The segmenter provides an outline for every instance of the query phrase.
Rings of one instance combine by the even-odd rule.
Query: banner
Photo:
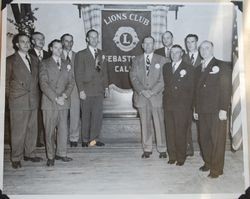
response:
[[[146,35],[151,35],[151,11],[137,11],[115,10],[102,10],[102,48],[107,56],[110,84],[114,84],[118,87],[124,89],[131,89],[131,84],[129,78],[129,72],[131,65],[131,61],[134,56],[138,55],[143,53],[141,46],[142,40]]]

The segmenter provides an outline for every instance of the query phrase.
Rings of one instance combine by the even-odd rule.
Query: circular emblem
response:
[[[155,68],[158,69],[160,69],[160,64],[156,63],[158,64],[155,64]]]
[[[131,27],[120,27],[115,34],[113,40],[119,49],[125,52],[131,51],[134,47],[135,48],[139,41],[138,35],[137,34],[135,30]]]
[[[67,71],[70,71],[71,69],[71,65],[69,63],[67,66]]]

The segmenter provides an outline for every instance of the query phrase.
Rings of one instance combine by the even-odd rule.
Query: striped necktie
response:
[[[150,70],[150,62],[149,55],[147,55],[146,58],[146,74],[148,77]]]

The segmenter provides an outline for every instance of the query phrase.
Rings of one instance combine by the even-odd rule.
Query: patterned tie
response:
[[[173,61],[172,70],[173,75],[174,74],[176,70],[176,69],[175,66],[176,68],[176,63],[174,62]]]
[[[192,54],[190,60],[191,58],[191,64],[194,65],[194,54]]]
[[[25,57],[28,63],[29,67],[29,71],[31,72],[31,62],[29,57],[28,56],[27,54]]]
[[[206,68],[206,63],[204,59],[202,62],[202,70],[200,71],[204,72]]]
[[[148,77],[150,70],[150,62],[149,55],[147,55],[146,58],[146,74]]]
[[[94,49],[94,53],[95,59],[97,58],[98,54],[98,53],[97,49]]]
[[[40,50],[39,53],[38,57],[40,61],[43,59],[42,52]]]

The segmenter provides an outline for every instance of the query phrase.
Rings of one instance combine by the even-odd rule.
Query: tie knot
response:
[[[150,65],[150,61],[149,56],[148,54],[146,57],[146,64],[149,65]]]

